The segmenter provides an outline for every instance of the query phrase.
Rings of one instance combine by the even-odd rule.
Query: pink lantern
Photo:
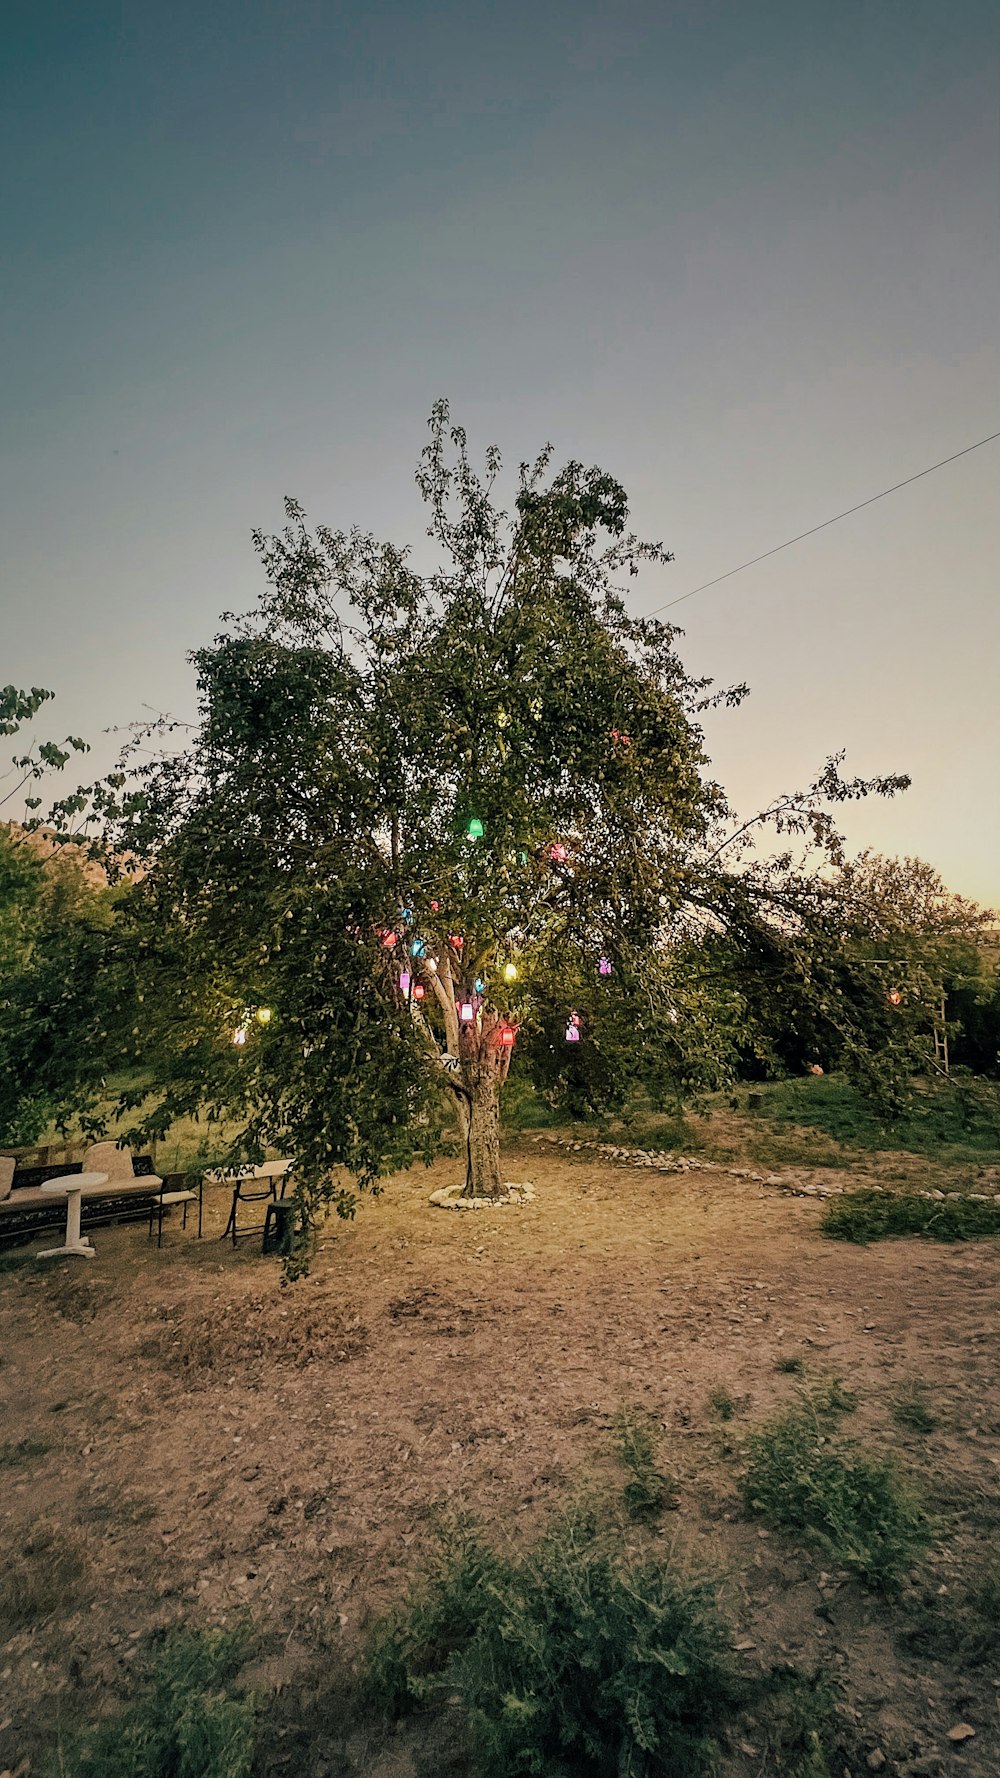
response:
[[[400,974],[399,981],[399,987],[401,992],[404,996],[408,995],[411,983],[411,977],[409,972],[404,971]]]
[[[550,859],[554,862],[560,863],[565,862],[568,856],[567,849],[560,844],[555,844],[550,847],[549,853]]]
[[[609,977],[612,973],[612,965],[608,957],[602,956],[599,961],[599,974],[603,977]]]
[[[475,1010],[471,1001],[465,1001],[460,1004],[459,1013],[461,1022],[465,1024],[469,1024],[473,1022],[475,1018]]]
[[[565,1037],[566,1041],[570,1043],[576,1043],[580,1041],[580,1030],[577,1024],[571,1023],[566,1026]]]

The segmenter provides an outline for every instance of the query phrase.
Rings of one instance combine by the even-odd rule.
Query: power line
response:
[[[685,601],[806,538],[901,489],[993,441],[1000,437],[1000,432],[996,432],[869,498],[808,529],[681,596],[665,603],[644,615],[654,616]]]

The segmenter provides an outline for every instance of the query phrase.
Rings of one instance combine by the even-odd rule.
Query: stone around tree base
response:
[[[512,1204],[517,1205],[530,1202],[536,1195],[532,1184],[504,1182],[504,1195],[497,1197],[477,1196],[463,1197],[464,1185],[460,1184],[444,1187],[430,1195],[430,1203],[436,1207],[458,1211],[492,1209]]]

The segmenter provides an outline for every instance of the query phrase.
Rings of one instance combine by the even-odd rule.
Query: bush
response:
[[[747,1444],[748,1467],[741,1486],[747,1504],[777,1527],[804,1532],[838,1565],[855,1573],[866,1586],[880,1591],[893,1588],[930,1536],[930,1525],[914,1491],[891,1458],[873,1456],[851,1441],[836,1438],[831,1431],[833,1407],[805,1396],[799,1403],[777,1416],[750,1437]]]
[[[248,1651],[248,1631],[244,1628],[201,1632],[177,1631],[167,1637],[154,1659],[145,1693],[116,1719],[80,1736],[72,1745],[60,1747],[50,1771],[61,1778],[248,1778],[256,1750],[256,1704],[251,1695],[229,1696]]]
[[[959,1197],[934,1200],[912,1192],[893,1193],[866,1189],[849,1193],[829,1202],[820,1221],[820,1231],[828,1236],[862,1244],[896,1235],[917,1235],[946,1242],[1000,1234],[1000,1202]]]
[[[567,1513],[523,1559],[504,1559],[477,1542],[467,1527],[376,1635],[371,1672],[374,1692],[388,1709],[456,1694],[466,1711],[476,1778],[605,1778],[609,1772],[646,1778],[691,1778],[710,1771],[717,1748],[712,1734],[744,1695],[725,1654],[729,1634],[715,1615],[711,1590],[661,1566],[615,1556],[586,1510]]]

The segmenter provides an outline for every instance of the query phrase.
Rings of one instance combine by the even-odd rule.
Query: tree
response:
[[[684,986],[691,948],[759,890],[734,865],[755,823],[736,823],[708,769],[699,717],[711,701],[739,702],[745,687],[717,694],[683,670],[672,625],[629,616],[617,579],[670,555],[627,532],[627,495],[608,474],[572,461],[548,479],[551,450],[521,469],[513,517],[493,503],[500,456],[489,451],[483,481],[470,465],[465,435],[439,402],[417,476],[441,565],[419,575],[405,552],[358,531],[309,530],[301,507],[287,500],[285,530],[254,539],[268,582],[257,607],[196,654],[200,722],[178,751],[118,772],[92,795],[85,811],[102,822],[108,856],[142,864],[121,921],[128,961],[148,985],[142,1038],[162,1080],[156,1117],[166,1121],[197,1102],[244,1117],[246,1146],[293,1145],[307,1193],[330,1196],[329,1167],[339,1161],[367,1184],[435,1141],[435,1088],[449,1096],[462,1134],[469,1194],[500,1195],[499,1098],[517,1045],[547,1039],[569,1056],[592,1045],[593,1073],[621,1082],[651,1061],[692,1071],[669,1014]],[[839,843],[829,804],[876,789],[891,795],[905,779],[843,780],[833,760],[816,783],[754,818],[831,850]]]

